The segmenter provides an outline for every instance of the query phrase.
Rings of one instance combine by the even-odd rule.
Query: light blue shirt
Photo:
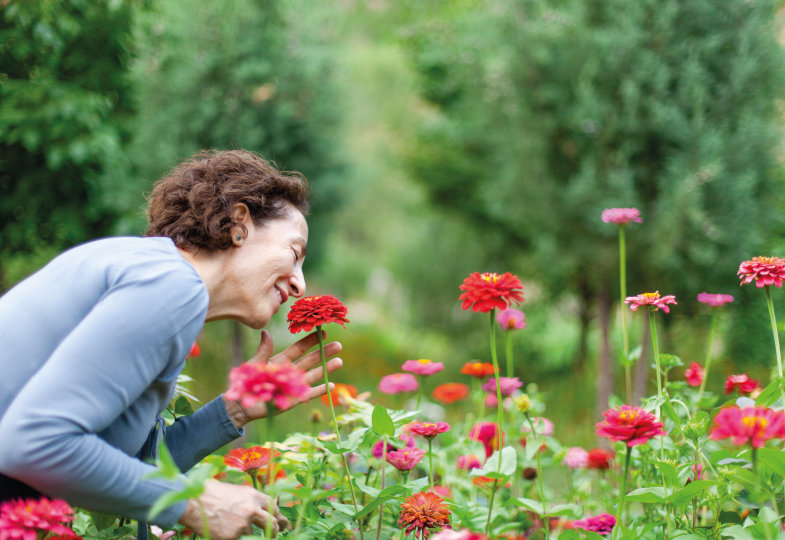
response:
[[[135,458],[155,426],[157,415],[167,406],[189,351],[204,324],[209,298],[203,281],[168,238],[110,238],[87,243],[69,250],[0,297],[0,471],[52,497],[62,498],[74,505],[143,520],[158,497],[176,486],[162,480],[142,480],[154,467]],[[220,397],[166,429],[165,439],[180,469],[184,471],[208,454],[241,435],[229,419]],[[167,509],[153,521],[165,527],[177,522],[186,505],[182,502]]]

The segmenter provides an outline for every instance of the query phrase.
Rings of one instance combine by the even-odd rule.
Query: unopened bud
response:
[[[317,409],[313,409],[311,412],[310,421],[315,424],[320,423],[321,423],[322,419],[322,413],[321,411]]]
[[[531,407],[531,401],[530,397],[526,394],[522,394],[517,396],[514,401],[516,406],[520,412],[525,413],[529,411]]]

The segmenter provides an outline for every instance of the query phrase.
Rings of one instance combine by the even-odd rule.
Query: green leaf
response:
[[[758,460],[770,468],[778,475],[785,478],[785,451],[769,448],[759,448],[757,452]]]
[[[733,525],[721,531],[724,538],[727,537],[733,538],[735,540],[757,540],[751,534],[740,525]]]
[[[372,417],[372,427],[375,432],[382,437],[387,436],[391,437],[395,435],[395,428],[392,419],[384,406],[376,405],[373,410]]]
[[[634,490],[626,495],[625,501],[630,502],[655,503],[661,502],[667,495],[663,487],[648,487],[644,488],[641,488]]]
[[[544,515],[546,511],[544,504],[538,501],[526,498],[517,498],[517,500],[521,506],[531,511],[541,515]]]
[[[514,448],[509,446],[502,448],[501,452],[494,452],[482,468],[472,470],[470,476],[485,476],[496,479],[503,479],[511,475],[515,472],[517,463],[517,455]],[[501,453],[501,465],[499,468],[499,456]]]
[[[581,508],[580,506],[573,504],[560,504],[552,507],[548,512],[542,515],[558,517],[564,516],[568,516],[574,519],[577,517],[580,512]]]
[[[165,509],[178,502],[187,500],[190,498],[190,494],[186,491],[170,491],[165,493],[155,501],[148,514],[148,519],[152,520]]]
[[[176,415],[184,416],[193,414],[193,409],[189,401],[185,396],[179,396],[176,400],[174,406],[174,410]]]
[[[653,462],[658,469],[660,473],[664,476],[667,484],[672,486],[676,483],[678,478],[678,474],[675,466],[669,462],[656,460]]]
[[[671,494],[666,500],[666,502],[671,502],[675,504],[680,504],[691,499],[699,494],[702,490],[717,484],[716,482],[711,480],[699,480],[688,483],[687,485]]]
[[[394,484],[382,490],[375,499],[364,507],[354,515],[354,519],[359,519],[371,512],[375,510],[375,509],[391,499],[406,491],[405,487],[400,484]]]
[[[758,396],[755,401],[755,405],[759,407],[768,407],[774,404],[781,396],[780,388],[782,383],[781,379],[775,377],[770,384],[766,386],[762,392]]]
[[[161,478],[172,481],[180,478],[180,471],[173,459],[164,441],[162,440],[158,448],[156,459],[156,466],[157,470],[146,475],[142,478]]]
[[[677,356],[673,354],[661,353],[660,356],[660,365],[662,370],[666,372],[671,369],[683,366],[682,360]]]
[[[324,441],[320,443],[331,453],[334,454],[344,454],[351,451],[351,449],[346,447],[339,447],[336,441]]]

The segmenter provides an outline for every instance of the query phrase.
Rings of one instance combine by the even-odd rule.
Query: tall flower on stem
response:
[[[505,338],[505,347],[507,367],[507,377],[514,377],[514,367],[512,341],[512,336],[513,330],[525,328],[526,324],[524,312],[513,308],[507,308],[498,312],[496,319],[500,326],[504,330]]]
[[[246,473],[250,476],[253,486],[258,489],[257,478],[258,473],[263,467],[268,467],[268,473],[271,468],[274,455],[274,450],[260,446],[254,446],[247,449],[243,448],[237,448],[232,450],[225,455],[223,459],[224,463],[229,467],[239,470]]]
[[[617,225],[619,242],[620,291],[620,298],[623,303],[626,296],[626,250],[625,227],[631,222],[641,223],[640,211],[636,208],[610,208],[603,211],[601,217],[603,222]],[[631,367],[629,364],[629,342],[627,326],[627,317],[626,312],[622,309],[621,314],[623,345],[623,364],[625,368],[625,377],[627,400],[631,402]]]
[[[414,531],[414,538],[427,539],[433,529],[450,528],[450,511],[443,499],[431,491],[417,493],[407,498],[401,505],[400,509],[399,526],[405,530],[406,536]]]
[[[711,353],[716,327],[718,309],[713,309],[711,318],[710,327],[705,360],[703,368],[703,372],[697,399],[699,403],[703,393],[710,368],[712,357]],[[711,294],[703,292],[697,295],[697,300],[702,303],[714,308],[719,308],[728,303],[733,302],[734,298],[732,295],[722,294]]]
[[[324,349],[324,339],[322,333],[322,326],[329,323],[337,323],[342,326],[350,321],[347,318],[347,308],[333,295],[321,295],[320,296],[304,297],[296,301],[291,307],[287,317],[290,332],[294,334],[303,331],[309,331],[315,328],[317,334],[325,386],[328,392],[330,388]],[[345,453],[340,453],[349,485],[355,511],[359,510],[358,504]],[[332,400],[328,401],[337,440],[338,447],[342,449],[342,441]],[[360,537],[364,537],[362,527],[359,527]]]
[[[413,373],[419,377],[420,381],[416,407],[419,408],[421,403],[424,392],[425,378],[438,372],[443,370],[444,366],[442,362],[434,362],[429,359],[419,359],[417,360],[408,360],[402,365],[401,370],[408,372]]]
[[[507,308],[514,304],[519,304],[524,301],[523,292],[523,285],[518,277],[508,272],[503,274],[491,273],[475,273],[469,275],[459,287],[463,293],[458,297],[462,304],[462,309],[489,313],[490,333],[490,346],[496,384],[497,400],[497,416],[498,432],[503,433],[502,423],[503,417],[503,410],[495,336],[495,310]],[[498,482],[495,481],[490,500],[488,518],[486,524],[486,535],[489,531],[492,508]],[[497,473],[501,470],[501,459],[499,459]],[[498,449],[501,453],[501,443]]]
[[[781,287],[785,274],[785,259],[774,257],[755,257],[751,260],[742,262],[737,273],[741,281],[740,285],[748,284],[754,281],[757,288],[764,288],[769,312],[776,353],[780,389],[783,405],[785,408],[785,389],[782,382],[783,374],[782,358],[774,309],[771,294],[771,286]]]
[[[620,499],[616,522],[621,524],[624,501],[626,493],[632,447],[648,442],[652,437],[665,435],[662,422],[658,421],[656,416],[640,408],[627,405],[623,405],[617,408],[608,410],[603,413],[604,420],[596,424],[596,432],[598,436],[606,437],[614,441],[624,441],[627,447]],[[614,529],[613,539],[615,538],[617,529]]]
[[[450,425],[445,422],[438,422],[434,423],[426,422],[413,422],[408,425],[408,430],[412,433],[425,437],[428,442],[429,468],[430,486],[431,492],[434,486],[433,477],[433,470],[432,439],[437,435],[449,431]]]

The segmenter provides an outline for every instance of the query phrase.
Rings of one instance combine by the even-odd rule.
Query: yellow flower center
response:
[[[773,257],[753,257],[753,261],[756,262],[764,264],[775,264],[777,258]]]
[[[757,416],[747,416],[742,419],[742,423],[746,426],[753,429],[757,428],[759,432],[763,432],[763,431],[769,423],[765,417]]]
[[[261,454],[257,452],[253,451],[246,453],[245,458],[246,461],[251,461],[256,460],[261,458]]]
[[[642,296],[647,299],[655,300],[660,298],[660,293],[657,291],[650,293],[644,293],[640,296]]]
[[[481,277],[484,281],[492,283],[496,283],[498,280],[500,276],[498,274],[494,273],[484,273],[480,275],[482,276]]]
[[[421,364],[426,365],[431,363],[431,360],[427,359],[418,359],[417,362]]]
[[[626,423],[631,422],[638,417],[638,411],[632,410],[625,410],[619,413],[619,419]]]
[[[423,427],[429,427],[427,428],[433,427],[436,425],[432,423],[424,423],[420,425]]]

